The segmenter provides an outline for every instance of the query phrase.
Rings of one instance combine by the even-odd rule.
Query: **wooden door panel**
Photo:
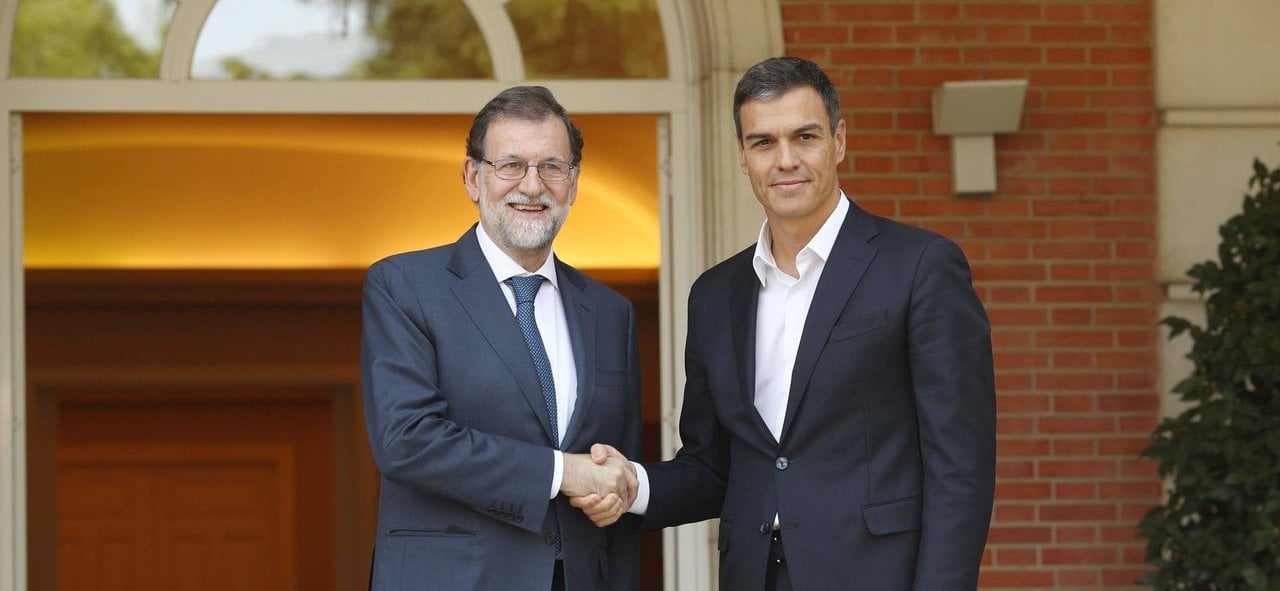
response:
[[[63,590],[129,591],[286,590],[295,588],[294,549],[297,545],[292,500],[297,493],[293,447],[286,445],[216,447],[168,446],[162,445],[69,447],[58,450],[60,586]]]

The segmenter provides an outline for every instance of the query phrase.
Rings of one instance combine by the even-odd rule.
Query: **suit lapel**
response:
[[[549,416],[530,353],[510,308],[479,246],[474,227],[455,244],[454,253],[448,268],[460,279],[452,285],[453,293],[470,318],[502,361],[517,383],[524,398],[544,429],[549,442],[553,440]]]
[[[757,316],[757,308],[760,283],[751,265],[752,257],[748,254],[733,277],[731,286],[730,319],[733,334],[734,358],[737,365],[744,414],[764,441],[770,444],[772,449],[777,449],[777,443],[765,422],[753,404],[756,392],[755,381],[755,363]]]
[[[583,292],[576,275],[566,272],[565,265],[557,259],[556,264],[561,298],[572,346],[577,375],[578,389],[574,412],[567,426],[561,449],[568,450],[581,429],[584,417],[588,416],[594,393],[596,320],[591,301]]]
[[[781,437],[785,441],[799,405],[807,391],[808,383],[833,327],[843,311],[878,250],[866,242],[879,232],[870,215],[851,202],[850,208],[823,270],[807,315],[794,365]]]

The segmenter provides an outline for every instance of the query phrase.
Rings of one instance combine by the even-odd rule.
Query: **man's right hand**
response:
[[[638,485],[634,466],[619,452],[610,446],[602,444],[594,444],[590,454],[564,454],[564,471],[560,491],[567,496],[573,498],[597,495],[600,499],[612,495],[629,507],[634,500],[638,489]]]
[[[615,492],[603,493],[592,493],[584,495],[570,495],[571,505],[582,510],[593,523],[599,527],[604,527],[614,523],[629,510],[634,501],[638,486],[632,486],[626,495]],[[634,467],[621,452],[609,445],[596,443],[592,446],[590,458],[597,466],[607,466],[619,461],[629,467],[633,485],[635,481]]]

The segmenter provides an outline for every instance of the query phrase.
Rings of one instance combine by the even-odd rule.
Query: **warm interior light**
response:
[[[28,114],[24,118],[25,265],[33,268],[361,268],[388,254],[452,242],[478,218],[461,182],[461,167],[470,116]],[[558,256],[582,268],[656,268],[660,261],[656,115],[585,115],[574,117],[587,139],[577,201],[555,246]]]

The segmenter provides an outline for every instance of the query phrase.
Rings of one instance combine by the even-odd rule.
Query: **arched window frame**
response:
[[[742,70],[763,58],[782,53],[781,16],[777,0],[657,0],[668,60],[668,78],[637,80],[525,80],[520,47],[501,0],[465,0],[485,38],[494,66],[493,80],[200,81],[190,79],[190,65],[200,31],[216,0],[185,0],[178,3],[162,51],[158,79],[9,79],[10,51],[18,0],[0,0],[0,164],[0,203],[0,393],[0,591],[22,591],[27,588],[25,398],[22,164],[22,114],[45,112],[443,114],[471,114],[500,90],[520,82],[546,85],[574,113],[660,114],[659,200],[663,251],[660,277],[662,448],[668,457],[679,445],[676,429],[682,384],[687,291],[702,270],[754,241],[761,217],[744,177],[738,171],[731,110],[733,87]],[[715,548],[713,528],[704,523],[667,530],[664,534],[665,589],[679,591],[715,589]]]

